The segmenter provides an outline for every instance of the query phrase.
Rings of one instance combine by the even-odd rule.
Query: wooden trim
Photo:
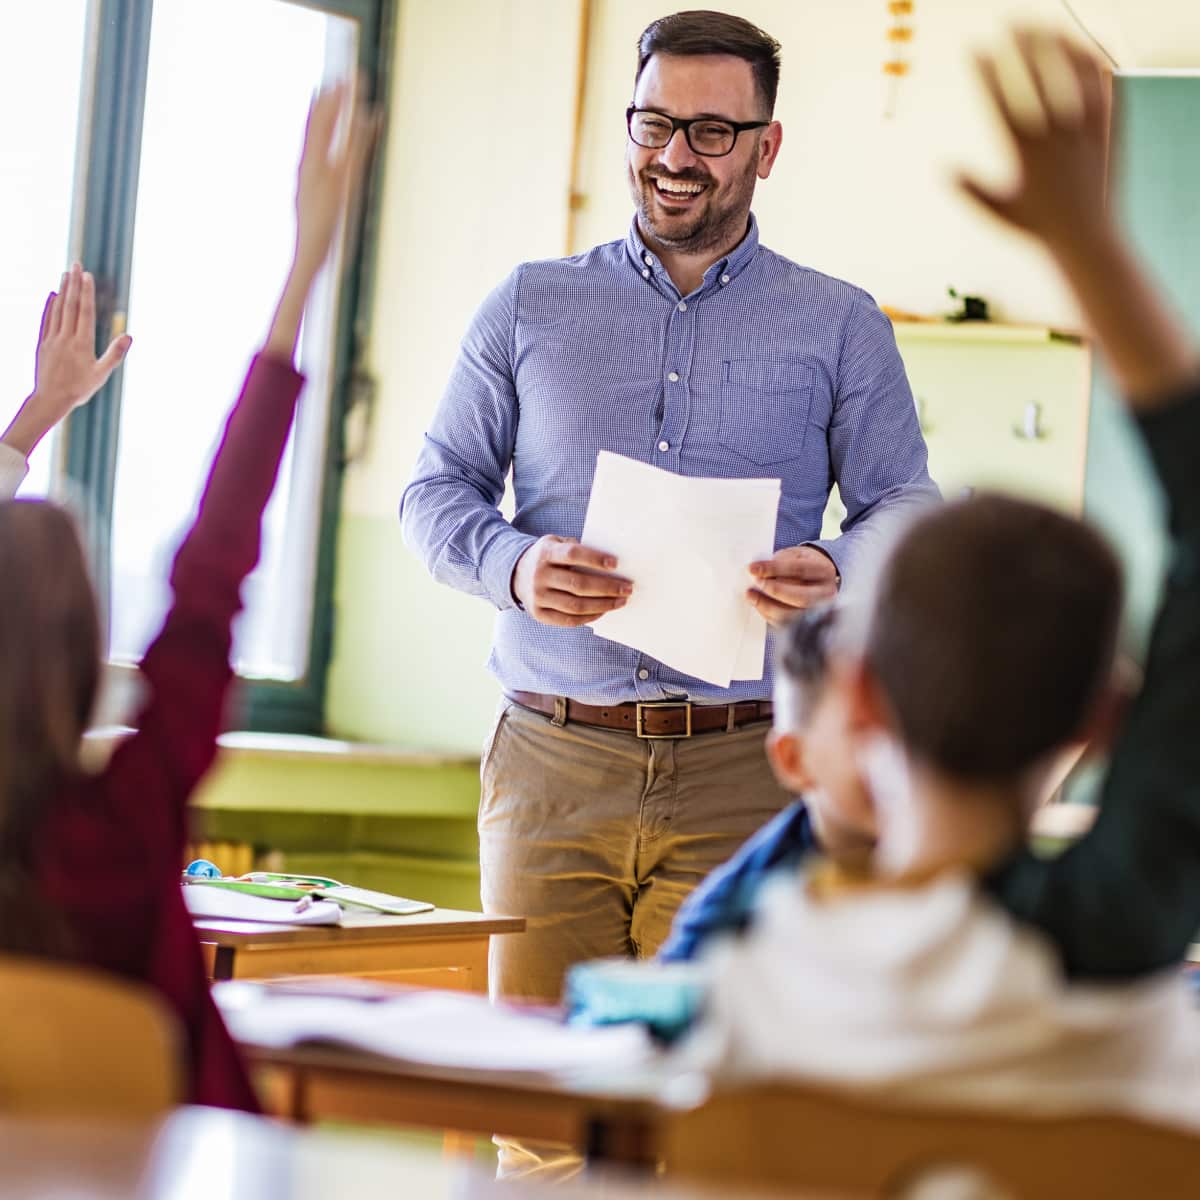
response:
[[[590,50],[592,21],[592,0],[579,0],[579,32],[577,48],[576,80],[566,224],[565,245],[565,254],[570,257],[575,251],[577,213],[584,206],[585,198],[580,189],[580,172]]]

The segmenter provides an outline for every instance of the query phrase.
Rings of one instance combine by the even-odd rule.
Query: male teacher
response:
[[[747,599],[772,626],[834,595],[895,511],[936,497],[908,384],[888,320],[864,291],[786,260],[761,245],[751,205],[757,179],[767,179],[781,150],[782,126],[772,118],[779,73],[779,43],[747,21],[701,10],[658,19],[641,35],[634,98],[627,112],[626,172],[636,212],[627,236],[569,259],[521,264],[484,302],[469,330],[400,506],[404,535],[437,580],[490,601],[498,611],[490,664],[506,695],[484,756],[479,824],[483,907],[529,917],[528,933],[492,944],[492,995],[557,1000],[566,968],[597,956],[654,954],[686,893],[788,800],[771,778],[762,747],[771,711],[770,652],[763,677],[717,688],[591,632],[587,624],[624,603],[637,584],[610,555],[579,544],[598,451],[607,450],[691,477],[780,477],[782,493],[773,558],[746,566]],[[834,481],[847,511],[842,537],[820,541],[822,516]],[[497,510],[510,466],[517,505],[511,524]],[[699,582],[693,603],[707,603]]]

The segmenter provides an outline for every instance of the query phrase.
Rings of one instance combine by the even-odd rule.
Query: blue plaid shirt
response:
[[[517,558],[540,535],[581,536],[598,451],[605,449],[691,477],[778,477],[783,481],[775,548],[811,543],[828,552],[845,581],[895,513],[937,497],[911,395],[889,321],[864,291],[791,262],[761,246],[753,217],[746,236],[733,252],[710,267],[696,291],[682,297],[633,224],[628,237],[572,258],[522,264],[484,301],[468,332],[400,505],[404,536],[438,581],[489,600],[499,610],[489,666],[505,688],[564,695],[585,703],[611,703],[686,695],[705,704],[770,695],[770,651],[764,678],[722,688],[694,679],[589,630],[543,626],[516,606],[509,587]],[[838,539],[819,541],[824,510],[834,481],[848,512]],[[511,466],[516,504],[511,525],[497,510]]]

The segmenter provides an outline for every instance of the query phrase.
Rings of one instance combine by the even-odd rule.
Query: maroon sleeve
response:
[[[186,805],[191,792],[212,763],[230,681],[231,622],[241,607],[240,588],[259,558],[262,513],[273,489],[303,380],[288,363],[260,354],[252,363],[213,462],[194,525],[176,554],[170,578],[174,599],[161,630],[145,654],[140,670],[147,693],[133,735],[116,749],[100,785],[109,819],[125,827],[130,844],[174,874],[186,839]]]

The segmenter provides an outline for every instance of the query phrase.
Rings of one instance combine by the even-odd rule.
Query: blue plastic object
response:
[[[703,1006],[706,990],[707,971],[698,963],[632,963],[627,960],[597,960],[575,965],[567,974],[564,997],[570,1023],[594,1026],[634,1022],[644,1024],[652,1034],[666,1042],[673,1041],[687,1030]]]
[[[184,873],[186,877],[210,879],[223,877],[221,869],[208,859],[196,859],[189,863],[185,869]]]

